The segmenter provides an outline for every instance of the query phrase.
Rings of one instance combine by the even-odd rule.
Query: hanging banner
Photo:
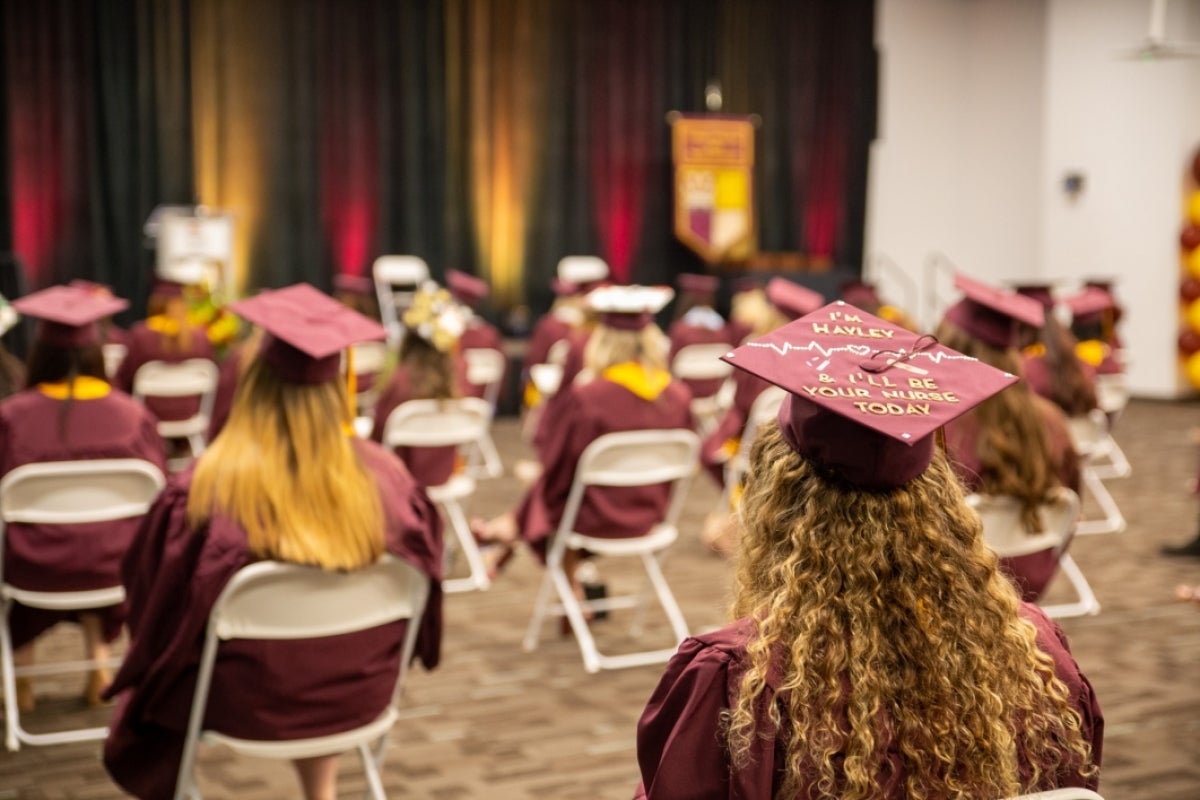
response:
[[[754,126],[750,117],[682,114],[674,117],[672,124],[672,145],[675,174],[675,205],[674,224],[676,236],[710,264],[734,257],[744,258],[750,254],[756,229],[753,204]]]

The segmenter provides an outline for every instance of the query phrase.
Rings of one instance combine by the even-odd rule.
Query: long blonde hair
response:
[[[755,739],[779,737],[787,754],[779,797],[878,798],[890,751],[900,756],[905,798],[1004,797],[1030,790],[1067,765],[1091,765],[1090,748],[1081,733],[1081,719],[1068,703],[1068,688],[1055,677],[1053,661],[1036,646],[1036,628],[1018,616],[1018,597],[982,540],[979,518],[965,505],[962,491],[940,449],[926,472],[899,489],[875,494],[828,479],[787,445],[775,424],[763,430],[752,451],[751,479],[741,505],[743,537],[736,577],[734,616],[753,619],[757,630],[747,648],[748,665],[735,705],[725,713],[725,732],[734,768],[747,762]],[[766,719],[757,714],[773,662],[783,677]]]
[[[1038,510],[1052,489],[1060,484],[1057,469],[1061,466],[1052,452],[1042,415],[1033,394],[1024,380],[980,403],[972,412],[978,424],[979,435],[976,444],[976,453],[979,463],[980,493],[1014,497],[1022,504],[1022,524],[1029,531],[1041,530]],[[970,336],[952,323],[944,321],[937,330],[937,338],[944,345],[1012,374],[1020,374],[1020,366],[1014,350],[997,348]]]
[[[594,375],[598,375],[609,367],[628,362],[640,363],[646,371],[667,370],[667,355],[669,351],[669,342],[660,328],[654,324],[649,324],[639,330],[626,330],[598,325],[589,337],[585,347],[583,359],[584,369]]]
[[[352,570],[374,562],[383,552],[384,515],[377,485],[360,461],[343,426],[349,418],[349,408],[340,380],[314,385],[283,383],[270,366],[256,359],[242,376],[226,426],[197,462],[187,505],[188,524],[197,529],[215,515],[225,515],[245,529],[250,551],[257,557],[319,566],[331,570]]]

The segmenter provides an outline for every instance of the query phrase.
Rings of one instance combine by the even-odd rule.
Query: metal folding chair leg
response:
[[[1133,471],[1127,458],[1115,440],[1110,438],[1105,461],[1094,465],[1094,471],[1099,478],[1107,480],[1129,477]]]
[[[1098,614],[1101,607],[1088,582],[1069,553],[1060,556],[1059,564],[1061,572],[1071,583],[1079,599],[1072,603],[1049,605],[1041,607],[1049,617],[1057,619]]]
[[[1083,468],[1081,477],[1084,487],[1092,496],[1100,507],[1104,515],[1103,519],[1095,520],[1085,520],[1079,523],[1076,529],[1076,535],[1091,535],[1123,532],[1126,527],[1126,521],[1111,494],[1093,468],[1089,464]]]
[[[490,581],[484,561],[469,527],[469,523],[461,506],[455,499],[437,501],[455,535],[459,549],[468,563],[469,573],[467,577],[447,580],[442,583],[444,593],[453,593],[486,589],[490,587]]]

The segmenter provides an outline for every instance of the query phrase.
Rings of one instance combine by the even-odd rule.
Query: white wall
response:
[[[1200,141],[1200,60],[1126,61],[1114,57],[1117,48],[1140,38],[1146,32],[1150,0],[878,0],[877,40],[881,55],[880,136],[873,149],[867,209],[866,253],[891,256],[905,275],[877,274],[886,296],[913,307],[906,284],[920,287],[922,322],[936,321],[926,298],[935,287],[947,301],[955,297],[946,278],[926,276],[928,254],[940,251],[965,272],[996,282],[1033,277],[1077,279],[1087,276],[1118,276],[1118,294],[1129,312],[1122,330],[1132,356],[1130,386],[1141,396],[1176,397],[1186,388],[1179,379],[1174,344],[1177,333],[1178,237],[1185,172]],[[1200,41],[1200,0],[1169,0],[1168,38]],[[1060,188],[1067,171],[1084,173],[1086,190],[1071,202]]]
[[[934,312],[924,309],[931,286],[924,273],[927,256],[938,251],[965,272],[994,281],[1025,278],[1035,273],[1040,249],[1039,184],[1041,169],[1044,0],[879,0],[876,38],[881,55],[879,136],[872,153],[867,210],[866,253],[885,254],[899,264],[921,293],[919,310],[906,283],[885,270],[877,275],[885,295],[921,314],[928,325]],[[945,277],[939,290],[944,300],[954,296]]]

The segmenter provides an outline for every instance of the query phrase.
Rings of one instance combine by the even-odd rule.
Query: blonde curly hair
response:
[[[752,472],[740,511],[744,531],[736,578],[734,616],[755,621],[737,701],[724,715],[724,730],[733,766],[746,765],[756,738],[780,739],[787,757],[779,797],[880,798],[889,770],[889,750],[900,757],[906,798],[1005,797],[1043,785],[1061,770],[1094,771],[1078,713],[1068,704],[1068,688],[1056,678],[1052,659],[1037,648],[1035,627],[1018,616],[1019,599],[981,539],[981,521],[964,503],[963,492],[940,449],[925,473],[898,489],[883,493],[860,490],[824,475],[787,445],[776,426],[765,428],[752,450]],[[772,662],[783,678],[765,720],[761,712]]]

